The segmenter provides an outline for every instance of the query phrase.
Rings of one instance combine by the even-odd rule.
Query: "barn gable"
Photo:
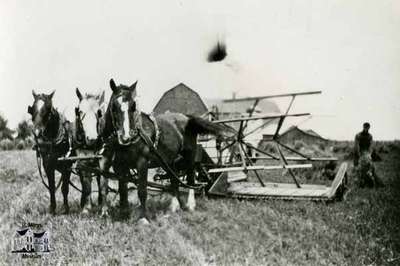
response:
[[[198,93],[191,89],[183,83],[181,83],[164,93],[156,105],[153,110],[154,114],[161,114],[167,112],[176,112],[185,114],[190,115],[195,115],[200,116],[204,114],[208,111],[207,107],[202,100],[198,94]]]

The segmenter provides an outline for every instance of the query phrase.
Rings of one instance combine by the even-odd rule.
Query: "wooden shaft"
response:
[[[321,94],[322,91],[310,91],[306,92],[292,93],[284,94],[280,94],[264,96],[254,97],[248,97],[232,99],[227,99],[223,101],[226,102],[234,102],[243,101],[258,100],[274,98],[286,97],[295,96],[300,95],[298,96],[305,95],[310,95],[317,94]]]
[[[247,154],[247,153],[244,148],[244,146],[240,141],[239,145],[240,143],[240,148],[242,149],[245,156],[248,162],[252,167],[253,165],[253,164],[251,160]],[[256,176],[262,187],[265,187],[265,185],[258,173],[257,170],[254,170],[254,172],[256,175]]]
[[[280,118],[285,117],[292,117],[307,116],[311,114],[309,113],[296,113],[292,114],[270,115],[255,116],[249,117],[239,117],[235,118],[218,120],[212,121],[214,123],[224,123],[237,122],[253,120],[270,119]]]
[[[275,165],[273,166],[261,165],[247,166],[246,168],[242,167],[233,167],[217,168],[209,169],[208,172],[209,174],[214,173],[231,172],[247,170],[252,170],[250,171],[257,170],[272,170],[287,169],[308,168],[312,168],[312,164],[294,164],[292,165]]]
[[[278,143],[276,143],[276,147],[285,166],[289,165],[288,164],[288,163],[285,158],[284,155],[281,150]],[[302,188],[301,187],[297,180],[295,175],[292,170],[288,168],[288,171],[292,177],[295,183],[298,188]]]
[[[69,161],[84,160],[99,159],[103,157],[100,155],[88,155],[86,156],[78,156],[64,157],[58,158],[58,161]]]

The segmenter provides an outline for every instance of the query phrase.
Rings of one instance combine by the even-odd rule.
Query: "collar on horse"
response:
[[[114,131],[114,133],[117,137],[119,145],[123,146],[127,146],[135,144],[141,139],[142,139],[139,133],[141,130],[143,133],[142,118],[142,113],[140,110],[136,109],[133,113],[133,120],[134,128],[131,128],[129,133],[131,137],[129,141],[125,143],[120,143],[118,135],[117,128],[115,124],[115,120],[114,115],[112,110],[110,111],[112,124]],[[160,135],[160,131],[158,125],[158,124],[153,114],[149,114],[148,116],[152,123],[153,123],[155,131],[154,146],[156,148],[157,148],[159,140]]]

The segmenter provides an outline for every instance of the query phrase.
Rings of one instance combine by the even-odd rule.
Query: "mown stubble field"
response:
[[[38,264],[59,265],[249,265],[400,265],[400,145],[392,145],[387,154],[383,154],[383,162],[377,163],[378,172],[386,183],[385,188],[375,189],[360,189],[353,186],[345,201],[327,204],[323,203],[284,201],[243,201],[228,199],[217,199],[199,198],[196,212],[180,212],[173,214],[167,212],[169,195],[155,196],[150,199],[151,224],[147,227],[141,226],[136,223],[135,209],[137,205],[133,191],[130,198],[133,210],[130,219],[119,219],[116,205],[112,209],[110,218],[100,218],[95,211],[87,216],[81,216],[79,208],[79,193],[71,189],[70,196],[71,214],[51,216],[48,212],[49,197],[46,188],[40,183],[33,151],[18,151],[0,152],[0,265]],[[23,223],[40,223],[51,232],[51,243],[54,250],[49,254],[37,259],[22,259],[20,255],[11,253],[11,241],[16,230]],[[61,208],[62,199],[61,192],[57,191],[58,209]],[[351,184],[355,176],[351,166],[349,170]],[[75,176],[74,182],[79,183]],[[93,195],[94,203],[97,197]]]

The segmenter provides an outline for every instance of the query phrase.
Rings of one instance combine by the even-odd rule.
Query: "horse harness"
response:
[[[203,187],[203,185],[198,185],[194,186],[188,185],[181,181],[181,180],[174,171],[169,165],[159,152],[157,148],[159,141],[160,136],[160,132],[157,121],[153,115],[149,114],[148,116],[154,125],[155,131],[154,141],[144,132],[142,124],[142,119],[140,110],[135,110],[133,116],[134,114],[134,125],[135,125],[134,129],[131,129],[130,134],[133,139],[126,143],[119,143],[119,145],[125,146],[132,145],[136,143],[141,140],[145,143],[154,154],[166,172],[167,172],[181,185],[186,188],[191,189],[198,189]],[[112,125],[115,132],[113,133],[118,134],[116,131],[117,130],[114,119],[113,112],[111,109],[111,115]]]
[[[51,190],[44,180],[42,169],[42,163],[44,155],[49,155],[57,151],[57,147],[61,147],[65,145],[71,150],[71,140],[66,126],[70,123],[58,114],[59,118],[58,127],[58,131],[55,139],[50,139],[41,131],[38,136],[35,132],[32,132],[34,137],[35,145],[33,148],[36,152],[36,156],[38,169],[41,180],[44,186],[49,190]],[[60,179],[56,187],[56,191],[60,185],[62,180]],[[52,110],[52,114],[54,115],[55,110]]]
[[[133,121],[134,127],[133,129],[131,128],[129,133],[131,137],[131,140],[125,143],[120,143],[118,140],[120,146],[127,146],[135,144],[142,138],[140,132],[144,130],[143,129],[142,116],[141,117],[142,112],[140,110],[136,109],[133,113]],[[155,132],[154,140],[153,144],[156,149],[158,145],[160,136],[160,132],[158,124],[153,114],[152,113],[150,114],[146,114],[153,124]],[[114,133],[117,137],[118,138],[117,126],[115,124],[115,120],[112,108],[111,108],[110,112],[112,125],[113,127]]]

